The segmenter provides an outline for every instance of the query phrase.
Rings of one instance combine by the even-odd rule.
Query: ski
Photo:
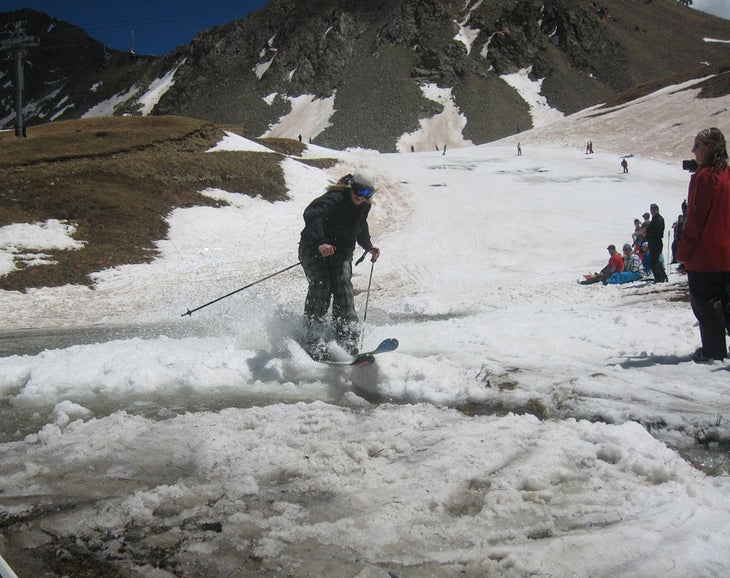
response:
[[[396,338],[387,338],[380,343],[374,350],[365,352],[358,355],[376,355],[382,353],[394,351],[398,348],[399,343]]]
[[[371,354],[359,354],[352,359],[340,361],[334,360],[320,360],[319,363],[321,363],[332,366],[346,366],[363,367],[371,365],[375,362],[375,357]]]
[[[389,338],[384,340],[373,350],[366,352],[360,353],[349,360],[339,361],[331,360],[321,360],[320,362],[328,365],[343,366],[350,366],[363,367],[371,365],[375,362],[375,355],[396,350],[399,344],[398,340],[394,338]]]

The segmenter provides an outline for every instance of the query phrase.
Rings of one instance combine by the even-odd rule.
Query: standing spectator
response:
[[[643,220],[642,224],[645,230],[648,226],[651,218],[651,213],[647,212],[642,215]]]
[[[518,142],[517,145],[517,155],[520,156],[522,155],[522,151],[520,142]]]
[[[632,233],[632,237],[634,246],[637,251],[645,240],[645,228],[639,219],[634,219],[634,232]]]
[[[665,225],[664,220],[659,211],[659,206],[653,203],[650,206],[651,220],[646,230],[646,234],[649,248],[651,267],[655,283],[667,282],[668,280],[664,267],[660,260],[663,250],[663,240]]]
[[[673,235],[673,241],[671,246],[672,254],[672,259],[671,263],[673,264],[677,263],[676,253],[676,249],[680,238],[681,238],[682,231],[684,224],[684,214],[679,214],[677,220],[672,226],[674,232]]]
[[[629,172],[628,167],[628,163],[626,159],[624,157],[621,162],[621,166],[623,170],[623,173],[627,173]]]
[[[646,231],[649,225],[651,216],[649,212],[642,214],[643,221],[641,226],[642,226],[644,240],[646,240]]]
[[[699,363],[724,359],[727,355],[726,332],[730,330],[730,170],[728,166],[728,155],[725,137],[719,129],[713,127],[699,132],[694,141],[693,152],[699,167],[690,177],[685,224],[677,248],[677,258],[686,266],[690,292],[690,301],[693,312],[698,321],[702,346],[693,354],[693,360]]]

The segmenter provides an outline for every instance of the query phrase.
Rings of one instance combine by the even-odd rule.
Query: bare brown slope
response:
[[[183,117],[115,117],[50,123],[30,128],[27,138],[16,138],[13,132],[0,133],[0,170],[4,176],[0,193],[0,226],[21,223],[44,222],[49,219],[67,220],[78,226],[74,238],[86,243],[83,249],[74,251],[48,251],[57,264],[27,267],[18,261],[20,269],[0,278],[0,290],[22,290],[29,287],[56,286],[69,283],[91,285],[89,274],[116,265],[148,262],[156,253],[154,243],[167,235],[166,217],[174,208],[201,205],[214,206],[220,203],[198,193],[209,186],[273,200],[287,198],[279,153],[231,152],[206,153],[223,135],[223,129],[207,122]],[[295,141],[266,141],[266,146],[291,154],[299,154],[304,146]]]

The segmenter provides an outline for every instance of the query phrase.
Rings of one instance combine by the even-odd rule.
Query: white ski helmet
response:
[[[355,173],[352,178],[350,184],[351,187],[355,193],[365,197],[370,197],[375,192],[376,186],[376,182],[375,175],[369,170],[364,169]]]

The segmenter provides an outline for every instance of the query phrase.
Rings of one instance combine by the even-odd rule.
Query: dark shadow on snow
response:
[[[608,365],[618,365],[625,369],[650,367],[658,365],[676,365],[682,363],[692,362],[692,355],[681,356],[673,355],[643,355],[639,356],[625,356],[623,361],[619,363],[611,363]],[[730,371],[730,365],[722,364],[714,368],[713,371]]]
[[[618,365],[625,369],[634,368],[649,367],[659,365],[675,365],[691,361],[692,357],[691,355],[684,356],[670,355],[642,355],[640,356],[626,356],[622,362],[618,363],[612,363],[609,365]]]

